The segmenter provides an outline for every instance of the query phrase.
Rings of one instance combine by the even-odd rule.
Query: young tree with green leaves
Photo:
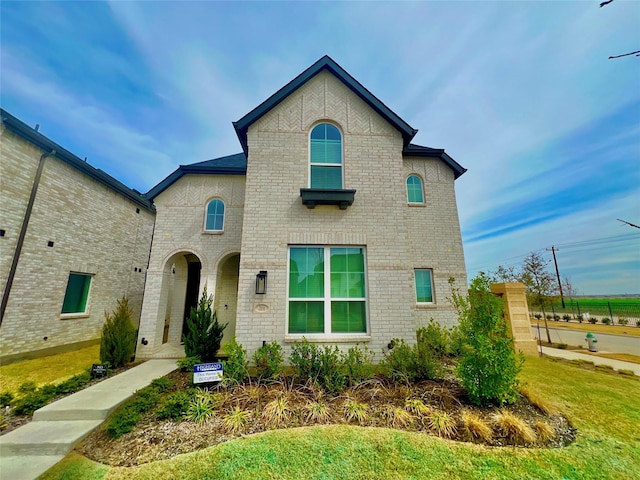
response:
[[[548,342],[551,343],[551,339],[545,312],[545,307],[549,306],[557,292],[557,283],[552,273],[548,272],[547,265],[551,262],[545,260],[538,252],[531,252],[524,258],[521,273],[521,280],[525,285],[527,289],[527,295],[529,304],[539,308],[543,313]]]
[[[513,341],[508,332],[508,328],[504,315],[503,300],[491,292],[490,287],[491,283],[487,276],[481,273],[471,281],[468,296],[463,296],[455,286],[452,278],[450,282],[452,295],[451,300],[459,316],[459,332],[461,339],[461,358],[457,368],[457,373],[472,402],[479,405],[494,403],[501,405],[514,402],[518,395],[518,384],[517,377],[522,367],[523,355],[515,353]]]

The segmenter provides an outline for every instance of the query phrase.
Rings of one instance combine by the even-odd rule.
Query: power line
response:
[[[613,243],[618,243],[631,240],[640,239],[640,234],[633,233],[607,237],[602,237],[580,241],[560,244],[555,245],[556,250],[560,247],[571,250],[573,249],[588,250],[594,249],[595,250],[600,249]],[[500,265],[507,267],[519,265],[524,257],[530,253],[538,253],[549,250],[553,247],[545,247],[540,249],[509,257],[495,262],[491,264],[487,264],[476,267],[469,267],[469,270],[481,270],[485,268],[491,268]],[[511,260],[519,260],[516,262],[511,262]]]

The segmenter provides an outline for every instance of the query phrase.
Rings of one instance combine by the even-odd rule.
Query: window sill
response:
[[[323,334],[286,334],[284,340],[285,343],[290,343],[299,342],[305,339],[311,343],[346,343],[371,342],[371,336],[366,334],[329,334],[331,335]]]
[[[67,320],[78,319],[89,318],[91,314],[87,313],[69,313],[65,314],[60,314],[60,320]]]
[[[433,309],[437,308],[437,305],[434,303],[417,303],[415,308],[417,309],[415,310],[426,310]]]
[[[225,232],[223,230],[217,231],[211,231],[205,230],[204,229],[203,234],[208,235],[221,235]]]
[[[424,203],[407,203],[407,206],[412,207],[426,207],[426,204]]]
[[[302,204],[306,205],[308,209],[313,209],[317,205],[338,205],[341,210],[347,209],[347,207],[352,205],[354,201],[356,190],[354,189],[322,189],[300,188],[300,195],[302,199]]]

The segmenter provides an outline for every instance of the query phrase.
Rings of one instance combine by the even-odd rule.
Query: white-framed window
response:
[[[62,307],[61,314],[65,315],[78,314],[86,314],[88,310],[88,302],[91,284],[92,276],[93,275],[84,273],[70,272],[69,275]]]
[[[433,274],[433,270],[426,268],[416,268],[414,271],[416,298],[416,303],[426,304],[430,304],[434,303]]]
[[[407,199],[408,203],[415,204],[423,204],[424,200],[423,183],[420,177],[416,175],[409,175],[406,180],[407,194]]]
[[[289,246],[288,319],[287,334],[367,334],[367,298],[365,277],[366,252],[364,247],[344,246]]]
[[[320,123],[313,128],[310,133],[309,161],[310,165],[310,188],[315,189],[343,189],[342,135],[339,129],[334,125],[327,123]]]
[[[224,229],[225,205],[223,201],[219,199],[213,199],[208,202],[206,209],[205,222],[205,231],[222,232]]]

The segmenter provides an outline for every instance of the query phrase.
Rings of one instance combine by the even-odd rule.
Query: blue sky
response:
[[[2,107],[76,154],[139,191],[147,191],[178,166],[242,151],[230,122],[237,120],[326,53],[419,132],[413,142],[445,150],[469,171],[458,180],[456,187],[468,274],[519,263],[529,251],[540,251],[550,260],[549,246],[557,245],[560,274],[569,276],[580,294],[640,293],[640,230],[620,223],[618,217],[640,226],[640,57],[608,60],[608,56],[640,50],[640,2],[618,0],[603,8],[591,0],[578,2],[117,2],[1,2],[0,100]]]

